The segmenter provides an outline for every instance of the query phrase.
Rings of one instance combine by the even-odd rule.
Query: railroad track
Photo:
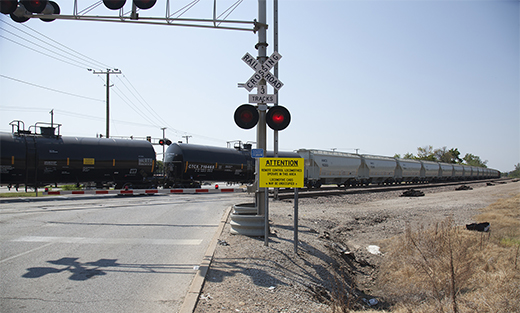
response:
[[[304,198],[324,196],[355,194],[371,192],[383,192],[404,190],[415,189],[419,189],[440,187],[462,185],[469,185],[481,183],[507,183],[513,179],[507,178],[502,178],[498,179],[494,178],[494,179],[475,180],[469,181],[445,182],[418,184],[385,185],[385,186],[378,185],[361,187],[351,187],[347,188],[333,187],[327,187],[327,186],[317,189],[312,189],[304,188],[298,190],[298,198]],[[278,200],[289,199],[294,198],[294,189],[280,189],[278,195]]]

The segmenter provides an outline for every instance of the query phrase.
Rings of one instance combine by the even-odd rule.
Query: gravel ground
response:
[[[520,182],[488,186],[484,183],[472,184],[473,190],[455,191],[456,186],[427,189],[421,189],[426,195],[421,197],[400,197],[403,191],[371,193],[299,199],[299,253],[294,254],[293,209],[293,200],[269,201],[271,233],[269,246],[265,247],[263,238],[231,235],[228,223],[221,235],[197,305],[193,312],[332,312],[330,300],[334,298],[337,290],[350,290],[356,299],[352,306],[357,309],[386,307],[375,285],[379,264],[384,255],[368,253],[367,246],[378,245],[384,240],[404,232],[407,224],[413,228],[421,225],[426,226],[452,216],[458,226],[476,221],[472,218],[483,208],[501,198],[505,198],[520,192]]]

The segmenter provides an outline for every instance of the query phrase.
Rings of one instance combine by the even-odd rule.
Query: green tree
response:
[[[488,160],[482,161],[479,156],[476,156],[472,154],[466,153],[466,154],[463,158],[467,165],[481,167],[487,168],[486,163],[487,165]]]
[[[403,158],[406,159],[416,159],[416,157],[411,153],[406,153]]]
[[[416,159],[416,157],[411,153],[406,153],[405,155],[401,157],[401,154],[396,154],[395,153],[394,158],[411,159]]]
[[[460,153],[457,148],[453,148],[447,151],[447,147],[444,147],[439,149],[434,150],[434,155],[437,161],[448,163],[462,163],[462,159],[460,159]]]
[[[437,161],[435,157],[433,146],[429,145],[431,146],[418,147],[417,150],[418,150],[417,155],[417,159],[431,161]]]
[[[453,162],[451,163],[461,163],[464,161],[460,158],[460,154],[461,154],[458,150],[458,148],[453,148],[449,150],[450,155],[451,154]]]
[[[516,178],[520,178],[520,164],[519,162],[516,166],[515,164],[515,170],[511,171],[508,175],[510,177]]]

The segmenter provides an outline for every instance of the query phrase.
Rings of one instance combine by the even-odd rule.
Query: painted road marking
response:
[[[88,244],[132,244],[155,245],[199,245],[202,243],[202,239],[154,239],[132,238],[98,238],[76,237],[63,237],[41,236],[25,236],[11,240],[17,242],[36,242],[59,243]]]

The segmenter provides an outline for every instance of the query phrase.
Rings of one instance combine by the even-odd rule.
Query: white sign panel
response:
[[[256,87],[262,78],[277,90],[279,90],[284,84],[268,71],[283,57],[279,53],[275,51],[262,65],[256,58],[247,53],[241,59],[256,72],[249,79],[245,84],[245,88],[249,91]]]
[[[266,94],[267,95],[257,94],[249,94],[249,103],[276,103],[277,101],[277,95],[273,94],[272,95]]]

